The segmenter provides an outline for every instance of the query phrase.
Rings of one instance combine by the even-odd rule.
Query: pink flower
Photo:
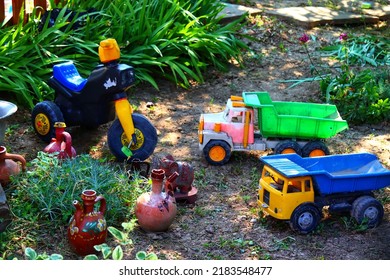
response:
[[[307,34],[303,34],[300,38],[299,36],[299,42],[300,40],[301,44],[304,44],[308,42],[309,40],[309,36]]]
[[[343,41],[347,40],[348,39],[348,35],[345,33],[341,33],[339,37],[340,40]]]

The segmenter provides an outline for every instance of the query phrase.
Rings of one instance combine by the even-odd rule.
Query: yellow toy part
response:
[[[282,220],[289,220],[294,210],[300,205],[306,202],[314,202],[314,190],[310,176],[297,177],[292,180],[286,177],[267,166],[264,166],[262,177],[260,180],[260,187],[258,191],[258,198],[259,196],[258,204],[263,210],[273,217]]]
[[[100,60],[102,63],[106,63],[112,61],[118,60],[120,57],[120,50],[116,40],[111,38],[101,41],[98,50]]]
[[[130,104],[126,98],[121,98],[123,99],[120,99],[115,102],[115,106],[118,118],[127,137],[130,142],[135,131],[133,121],[131,116],[132,112],[132,109]]]

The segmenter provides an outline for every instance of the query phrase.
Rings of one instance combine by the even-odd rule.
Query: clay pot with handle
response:
[[[153,169],[151,173],[152,184],[152,188],[151,192],[147,192],[138,197],[136,202],[135,213],[141,228],[149,232],[158,232],[167,231],[176,216],[177,210],[176,202],[173,193],[172,184],[178,175],[177,172],[173,174],[166,180],[165,191],[163,191],[163,184],[165,177],[165,171],[162,169]]]
[[[21,170],[25,171],[26,165],[26,161],[24,157],[20,155],[8,153],[6,147],[2,146],[0,146],[0,183],[4,186],[6,186],[10,181],[10,176],[13,175],[19,174]]]
[[[107,227],[104,215],[106,210],[106,199],[101,195],[97,196],[95,190],[84,190],[81,195],[83,203],[81,204],[76,200],[72,203],[76,209],[68,227],[68,239],[72,250],[78,255],[83,256],[96,253],[94,246],[105,243],[107,235]],[[94,208],[95,204],[100,202],[99,210],[95,212]]]
[[[76,157],[76,151],[72,145],[72,139],[71,135],[67,132],[65,131],[66,125],[64,122],[57,122],[54,124],[55,130],[55,138],[52,138],[52,139],[49,145],[47,145],[43,151],[47,153],[53,153],[57,152],[58,154],[58,158],[60,159],[71,158]]]

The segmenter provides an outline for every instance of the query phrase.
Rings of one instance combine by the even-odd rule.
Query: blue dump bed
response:
[[[312,176],[314,183],[321,195],[350,192],[365,192],[379,189],[390,186],[390,170],[385,168],[374,154],[366,153],[358,153],[356,154],[348,154],[303,158],[296,154],[286,154],[266,156],[260,158],[260,160],[288,178],[303,176]]]

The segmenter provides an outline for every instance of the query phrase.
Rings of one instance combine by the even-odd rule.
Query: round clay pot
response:
[[[146,231],[153,232],[158,232],[167,231],[169,227],[172,223],[177,213],[176,201],[171,191],[163,192],[163,183],[165,176],[165,171],[161,169],[153,169],[151,173],[152,184],[152,188],[151,192],[147,192],[138,197],[135,209],[135,213],[140,227]]]

